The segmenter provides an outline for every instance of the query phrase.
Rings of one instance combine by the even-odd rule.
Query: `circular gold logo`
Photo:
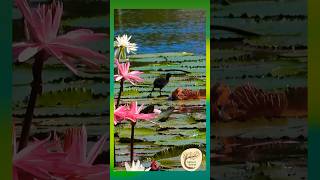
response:
[[[202,162],[202,153],[199,149],[195,148],[191,148],[186,150],[181,154],[181,164],[184,169],[188,171],[196,171],[200,166]]]

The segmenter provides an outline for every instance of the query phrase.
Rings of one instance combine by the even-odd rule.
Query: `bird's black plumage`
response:
[[[153,88],[149,96],[151,96],[153,91],[154,91],[155,88],[158,88],[159,90],[160,95],[161,97],[161,92],[162,88],[164,88],[168,83],[171,76],[171,75],[172,74],[168,73],[167,72],[166,77],[160,77],[155,79],[153,83]]]

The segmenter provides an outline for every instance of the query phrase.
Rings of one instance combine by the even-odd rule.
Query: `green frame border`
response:
[[[320,70],[319,72],[320,64],[320,36],[320,13],[319,9],[320,5],[320,1],[316,0],[309,0],[308,3],[308,124],[308,159],[308,179],[312,180],[316,180],[320,178],[319,168],[320,158],[320,102]]]
[[[0,69],[0,80],[1,84],[0,93],[0,154],[1,158],[0,175],[0,180],[7,180],[12,179],[12,135],[11,137],[12,129],[11,106],[12,82],[12,1],[8,0],[0,0],[0,6],[2,8],[0,12],[0,46],[1,50]]]
[[[195,1],[177,0],[155,0],[150,3],[150,0],[111,0],[110,5],[110,113],[110,179],[115,180],[143,178],[153,178],[154,180],[166,178],[169,179],[182,178],[185,180],[198,178],[205,179],[210,179],[210,0],[199,0]],[[134,172],[114,171],[114,128],[113,124],[114,100],[114,83],[113,79],[114,73],[114,65],[113,61],[114,57],[114,51],[113,47],[114,39],[114,9],[200,9],[206,11],[206,90],[206,116],[207,120],[206,125],[206,160],[206,171],[187,172],[189,171],[172,171],[166,172],[162,171],[156,172]]]

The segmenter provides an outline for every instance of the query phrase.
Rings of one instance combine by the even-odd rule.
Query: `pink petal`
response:
[[[114,75],[115,82],[116,81],[120,81],[123,77],[119,75]]]
[[[21,52],[18,57],[18,61],[21,62],[27,61],[28,60],[38,53],[38,52],[42,50],[42,48],[37,46],[33,47],[28,47]]]
[[[153,114],[141,114],[137,115],[137,119],[144,120],[150,120],[155,118],[156,116],[156,115],[152,113]]]
[[[30,47],[34,47],[37,45],[33,43],[28,43],[22,42],[20,43],[14,43],[12,48],[13,52],[13,58],[14,60],[18,59],[18,57],[22,51],[23,51],[27,48]]]
[[[128,74],[126,77],[127,79],[136,83],[137,82],[143,82],[144,80],[143,79],[139,77],[134,75]]]
[[[38,141],[29,145],[17,154],[15,156],[14,154],[13,163],[14,172],[17,176],[20,172],[27,173],[25,174],[40,179],[50,179],[51,175],[49,175],[49,171],[54,168],[56,162],[60,162],[66,158],[66,154],[64,153],[57,153],[53,152],[53,153],[48,152],[47,147],[51,146],[50,145],[49,141],[50,139],[50,135],[48,138],[42,141]],[[23,175],[25,177],[26,177],[24,173]]]
[[[107,139],[107,135],[104,135],[104,136],[100,138],[100,140],[96,143],[95,144],[90,151],[87,158],[87,163],[89,164],[93,164],[94,161],[102,149]]]
[[[135,81],[134,81],[131,79],[126,77],[125,79],[129,81],[131,84],[135,86],[136,85]]]
[[[131,102],[130,107],[130,112],[133,113],[137,113],[138,107],[137,108],[137,103],[138,102],[135,101]]]
[[[35,12],[34,10],[32,13],[32,22],[29,22],[27,23],[32,25],[31,28],[29,28],[31,31],[32,37],[36,39],[37,41],[44,42],[45,36],[46,38],[45,25],[45,21],[43,17],[45,17],[45,9],[44,11],[45,6],[43,4],[42,8],[40,7],[37,8]]]
[[[73,59],[66,57],[62,57],[64,58],[59,59],[61,63],[62,63],[74,73],[74,74],[79,75],[78,71],[76,67],[72,61],[73,61]]]
[[[29,5],[26,0],[17,0],[15,1],[18,8],[21,12],[22,13],[24,18],[30,23],[32,23],[33,22],[32,13]]]
[[[118,69],[118,74],[125,77],[128,73],[127,63],[117,63]]]
[[[45,39],[49,40],[54,37],[51,32],[52,32],[52,10],[49,8],[46,13],[45,19],[46,23],[44,23],[44,28],[45,28],[44,32],[48,33],[46,34],[47,38]]]
[[[14,1],[17,7],[21,12],[25,18],[30,20],[31,22],[32,16],[31,10],[29,6],[29,5],[26,0],[16,0]]]
[[[92,60],[100,60],[103,62],[107,61],[106,60],[106,56],[99,53],[97,53],[87,48],[70,45],[66,44],[57,43],[53,43],[49,45],[52,47],[53,47],[58,50],[64,53],[74,57],[81,57]]]
[[[55,46],[47,46],[47,48],[51,55],[55,56],[58,59],[64,64],[74,73],[77,75],[79,75],[76,67],[74,63],[75,59],[71,57],[67,57],[69,56],[63,54],[59,49],[60,48],[55,48]],[[96,69],[100,67],[98,64],[92,61],[85,58],[79,58],[81,59],[77,59],[82,61],[82,63],[90,67],[91,68]]]
[[[60,24],[63,11],[63,4],[59,3],[61,2],[56,2],[55,11],[55,12],[52,25],[52,33],[55,35],[57,35],[59,28]]]
[[[82,59],[79,59],[82,63],[93,69],[97,69],[100,68],[100,65],[93,61],[85,58],[80,58]]]
[[[128,74],[136,76],[143,74],[143,72],[139,71],[132,71]]]
[[[58,59],[62,59],[63,57],[63,56],[62,52],[55,48],[51,46],[47,46],[45,49],[53,56],[57,58]]]
[[[71,162],[77,163],[81,163],[86,162],[87,139],[87,135],[85,127],[84,126],[81,128],[70,128],[66,130],[64,144],[64,152],[66,152],[68,154],[67,159]]]
[[[128,112],[128,110],[126,106],[121,106],[117,108],[114,112],[114,125],[115,125],[125,119]]]
[[[130,64],[130,62],[126,62],[128,63],[125,63],[124,67],[126,68],[124,70],[127,74],[129,72]]]
[[[124,116],[125,115],[119,115],[119,113],[116,114],[115,112],[114,117],[114,125],[116,125],[125,119]]]
[[[50,137],[48,137],[48,138],[42,141],[34,143],[21,150],[20,152],[15,155],[13,159],[16,160],[20,160],[24,158],[27,158],[30,154],[34,154],[35,152],[35,154],[40,153],[38,152],[42,150],[41,147],[43,145],[49,141]]]
[[[143,104],[138,108],[137,113],[140,113],[141,109],[142,110],[144,106],[144,104]]]
[[[107,35],[106,34],[98,33],[94,33],[93,31],[85,29],[80,29],[78,30],[72,31],[67,33],[67,34],[60,36],[57,38],[57,42],[69,43],[76,44],[90,41],[94,41],[103,40],[107,39]]]

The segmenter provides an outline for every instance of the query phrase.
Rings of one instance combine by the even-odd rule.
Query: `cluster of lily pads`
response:
[[[120,89],[115,107],[114,114],[114,124],[115,126],[124,121],[129,121],[131,124],[130,158],[131,167],[126,161],[125,166],[127,171],[149,171],[150,168],[146,169],[141,165],[139,159],[135,164],[134,157],[134,128],[138,120],[147,120],[149,121],[157,117],[157,115],[161,113],[161,111],[155,108],[152,113],[144,112],[143,113],[144,105],[138,106],[137,100],[132,102],[121,105],[121,94],[124,90],[124,82],[127,81],[133,85],[144,82],[140,75],[144,73],[140,71],[130,71],[130,62],[128,57],[128,53],[137,51],[137,45],[130,42],[131,36],[128,37],[125,33],[125,35],[119,36],[116,37],[116,41],[114,42],[115,52],[115,63],[117,67],[117,73],[114,77],[114,80],[120,82]]]

